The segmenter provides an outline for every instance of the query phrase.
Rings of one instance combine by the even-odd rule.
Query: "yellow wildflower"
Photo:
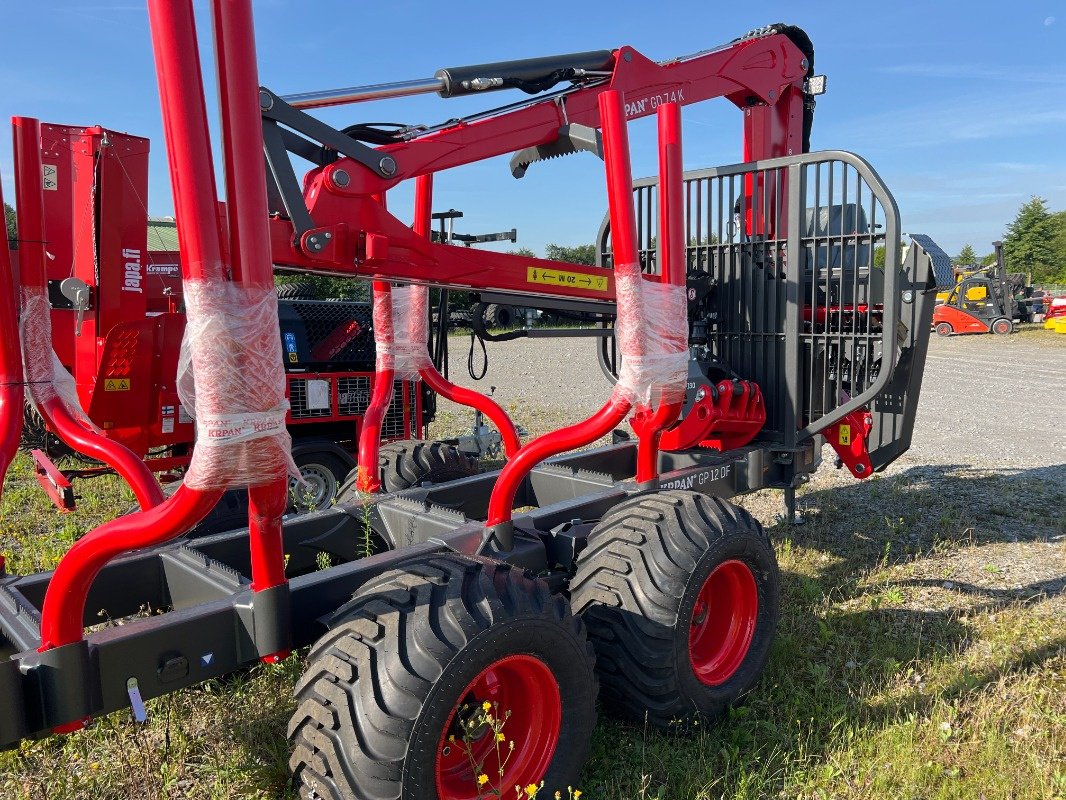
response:
[[[496,737],[497,741],[501,741],[501,742],[505,740],[505,735],[501,732],[497,732]]]
[[[478,776],[477,781],[479,786],[483,786],[487,783],[489,779],[487,775],[483,773]]]
[[[488,701],[484,701],[482,705],[483,710],[487,712],[492,709],[491,708],[491,703]]]

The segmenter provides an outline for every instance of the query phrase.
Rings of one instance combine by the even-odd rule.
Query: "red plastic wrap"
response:
[[[185,281],[184,287],[187,321],[178,368],[178,391],[184,407],[195,416],[197,436],[192,460],[184,481],[187,486],[203,490],[262,485],[272,482],[284,471],[298,478],[299,473],[291,457],[291,439],[285,424],[288,404],[279,337],[276,294],[272,287],[247,288],[228,282]]]
[[[428,351],[428,287],[411,285],[401,287],[393,286],[390,292],[375,293],[373,312],[375,331],[377,371],[394,370],[394,380],[412,381],[419,378],[421,370],[433,366]]]
[[[675,403],[684,401],[688,369],[687,299],[685,287],[651,281],[644,279],[634,264],[616,269],[616,284],[617,312],[615,334],[621,356],[621,365],[615,391],[634,405],[651,407],[661,402]]]

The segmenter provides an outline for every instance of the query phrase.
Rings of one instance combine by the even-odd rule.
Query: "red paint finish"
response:
[[[184,279],[225,280],[212,160],[195,29],[191,3],[150,0],[149,13],[155,48],[176,213],[181,222],[178,229]],[[41,618],[42,651],[81,640],[87,591],[100,570],[114,557],[126,551],[160,544],[186,532],[205,517],[222,496],[222,490],[201,491],[182,485],[170,498],[149,510],[118,518],[99,527],[74,544],[56,568],[45,595]]]
[[[376,493],[381,489],[379,457],[382,424],[394,394],[395,370],[376,368],[371,398],[365,412],[359,438],[357,486],[360,492]],[[383,316],[392,320],[391,284],[375,280],[372,286],[375,309],[379,309]],[[393,335],[391,324],[386,327],[375,323],[375,337],[379,343],[391,342]]]
[[[23,373],[18,322],[19,315],[10,252],[5,242],[0,245],[0,495],[7,470],[18,450],[22,429],[24,400]],[[0,191],[0,206],[3,205],[2,191]]]
[[[561,691],[550,669],[539,659],[525,654],[509,656],[492,663],[467,685],[449,716],[440,737],[436,757],[436,795],[443,800],[475,800],[489,794],[488,789],[502,790],[504,796],[508,796],[514,787],[540,783],[548,769],[558,743],[562,720]],[[491,725],[483,724],[472,731],[463,723],[482,718],[482,714],[492,715],[494,720],[507,721],[502,731],[506,741],[498,741]],[[473,761],[490,780],[482,787],[472,766]],[[514,750],[510,750],[509,740],[514,742]]]
[[[696,447],[712,448],[722,452],[744,446],[754,438],[766,423],[766,410],[764,400],[758,385],[752,382],[723,380],[717,386],[703,385],[704,396],[693,404],[684,418],[673,427],[663,433],[659,445],[662,450],[679,451]],[[645,420],[634,418],[634,426],[643,425]]]
[[[717,566],[708,577],[701,588],[694,605],[688,637],[690,662],[696,676],[704,685],[717,686],[729,680],[741,665],[748,652],[754,635],[759,607],[757,586],[750,568],[740,560],[728,560]]]
[[[599,96],[603,133],[603,145],[614,258],[614,272],[640,275],[637,246],[636,225],[632,197],[632,176],[623,97],[619,92],[607,91]],[[615,390],[600,411],[586,421],[541,436],[522,447],[500,472],[489,500],[487,526],[491,527],[510,520],[517,491],[531,470],[544,459],[590,443],[611,431],[622,421],[631,407],[631,402]]]
[[[212,4],[227,201],[230,264],[233,282],[247,288],[274,286],[274,279],[267,223],[268,213],[266,180],[261,152],[247,143],[260,139],[262,132],[252,12],[250,0],[213,0]],[[253,592],[286,584],[281,521],[288,499],[288,483],[285,464],[280,458],[271,462],[275,474],[258,477],[258,482],[249,486],[249,527]],[[279,376],[283,373],[280,338],[276,330],[261,332],[262,341],[243,343],[249,352],[276,352],[273,368]]]
[[[666,103],[658,107],[659,199],[659,252],[661,268],[660,282],[678,286],[684,286],[686,250],[684,222],[683,167],[680,104]],[[637,430],[638,438],[636,482],[643,484],[658,477],[658,455],[662,432],[676,421],[684,402],[665,402],[661,400],[647,424]],[[686,320],[679,323],[679,344],[683,349],[687,344],[688,326]]]
[[[939,304],[934,309],[932,321],[934,327],[942,323],[950,324],[953,333],[986,333],[990,331],[989,321],[947,304]]]
[[[20,282],[25,289],[47,292],[47,256],[45,248],[46,238],[39,122],[33,118],[13,117],[19,236],[20,240]],[[98,459],[112,467],[129,485],[141,507],[148,508],[162,502],[163,495],[151,472],[133,452],[119,443],[112,441],[90,429],[74,416],[56,394],[38,405],[38,409],[50,428],[78,452]],[[51,353],[23,353],[23,359],[51,359]]]
[[[605,292],[592,290],[581,285],[549,286],[528,281],[528,268],[555,269],[602,277],[603,270],[476,249],[430,243],[372,200],[399,182],[556,140],[560,126],[569,122],[601,128],[600,100],[606,92],[624,93],[623,120],[648,116],[664,104],[684,105],[722,96],[758,119],[767,114],[760,137],[746,130],[746,152],[759,159],[784,154],[802,140],[802,86],[806,71],[803,54],[782,34],[740,41],[716,51],[686,60],[659,65],[627,46],[617,49],[613,76],[607,84],[584,88],[568,95],[565,105],[545,102],[445,128],[406,142],[379,146],[378,152],[392,156],[398,165],[395,175],[384,179],[348,157],[307,173],[304,180],[305,201],[317,227],[334,233],[329,254],[312,254],[295,244],[291,223],[278,218],[270,223],[275,263],[300,268],[464,289],[507,291],[613,301],[613,279]],[[345,186],[338,186],[329,177],[342,168],[350,177]]]
[[[828,427],[822,433],[855,478],[864,479],[874,474],[867,443],[873,421],[872,414],[865,409],[858,409],[851,412],[838,422]]]

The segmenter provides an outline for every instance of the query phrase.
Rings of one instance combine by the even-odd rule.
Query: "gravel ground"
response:
[[[900,460],[912,464],[946,464],[990,468],[1025,468],[1066,464],[1066,337],[1035,329],[1012,337],[978,336],[932,337],[911,450]],[[484,379],[476,383],[468,376],[465,363],[469,338],[452,337],[453,381],[486,392],[491,385],[497,386],[495,397],[505,408],[514,407],[526,412],[553,411],[560,423],[578,421],[597,410],[609,396],[610,389],[597,364],[592,341],[571,339],[488,343],[489,369]]]
[[[800,508],[815,524],[795,530],[799,541],[815,542],[847,558],[876,542],[906,561],[902,576],[915,587],[904,605],[925,612],[949,606],[960,612],[970,604],[991,597],[1024,602],[1038,596],[1050,599],[1044,613],[1066,614],[1066,520],[1058,510],[1066,506],[1066,337],[1032,327],[1010,337],[982,336],[932,337],[911,449],[880,475],[863,482],[828,466],[835,454],[826,446],[823,466],[801,490]],[[489,345],[489,370],[483,381],[473,382],[466,373],[464,356],[470,340],[457,337],[452,341],[455,369],[451,378],[482,391],[495,384],[497,400],[534,433],[584,419],[602,405],[611,390],[598,368],[592,343],[581,340],[516,341]],[[766,490],[737,500],[767,526],[776,526],[781,516],[780,492]],[[469,413],[452,411],[450,420],[469,419]],[[775,527],[777,537],[788,536],[783,528]]]

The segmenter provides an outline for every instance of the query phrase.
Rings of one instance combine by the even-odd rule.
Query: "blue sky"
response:
[[[946,2],[812,3],[631,2],[550,4],[477,2],[419,3],[292,2],[255,0],[261,82],[280,93],[426,77],[445,66],[630,45],[656,60],[706,49],[766,23],[782,21],[805,27],[815,44],[817,71],[829,75],[829,93],[819,98],[812,141],[813,149],[846,148],[870,159],[896,195],[906,230],[928,232],[953,254],[969,241],[983,254],[1031,193],[1047,198],[1052,209],[1066,209],[1066,3],[1060,0]],[[149,137],[153,144],[149,207],[152,214],[170,214],[172,208],[145,7],[134,0],[102,2],[4,2],[0,17],[0,111],[4,120],[17,113],[63,124],[96,124]],[[545,243],[576,244],[592,241],[605,209],[602,166],[584,154],[535,165],[521,182],[512,179],[502,158],[438,176],[436,207],[463,209],[462,231],[483,232],[519,228],[519,244],[541,252]],[[739,162],[741,114],[721,99],[683,109],[687,169]],[[505,93],[449,101],[431,96],[326,110],[320,116],[338,127],[361,121],[433,123],[517,98]],[[654,171],[653,123],[647,119],[631,126],[634,168],[638,176]],[[5,199],[12,201],[10,140],[5,134],[0,151],[0,169]],[[406,207],[408,193],[398,190],[389,207]],[[205,12],[201,13],[201,39],[210,31]]]

